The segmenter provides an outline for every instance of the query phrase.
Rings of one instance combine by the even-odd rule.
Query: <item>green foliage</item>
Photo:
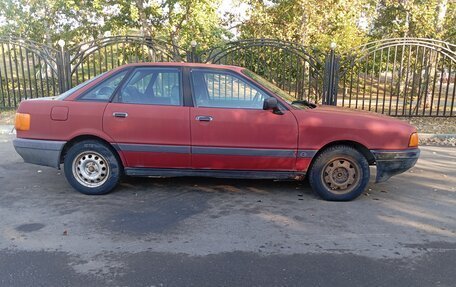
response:
[[[362,14],[364,2],[360,0],[352,1],[332,1],[310,0],[293,0],[275,1],[271,4],[260,0],[253,0],[251,3],[252,7],[250,19],[241,26],[241,36],[245,38],[258,37],[274,38],[301,43],[301,44],[327,50],[331,42],[336,42],[340,49],[344,50],[362,43],[366,40],[366,34],[356,26]]]
[[[274,38],[296,42],[327,51],[331,42],[337,43],[338,49],[342,53],[371,40],[394,37],[422,37],[440,39],[454,42],[456,37],[456,1],[446,0],[330,0],[326,1],[316,0],[274,0],[270,1],[256,0],[245,0],[251,6],[249,19],[240,26],[240,37],[245,38],[256,38],[261,37]]]
[[[223,0],[18,0],[2,0],[0,4],[0,35],[13,35],[48,44],[54,44],[60,39],[66,40],[68,45],[102,37],[106,33],[113,35],[138,34],[160,39],[189,49],[192,40],[198,43],[201,50],[220,43],[227,39],[233,39],[233,34],[225,27],[236,26],[239,38],[273,38],[295,42],[326,51],[332,41],[337,43],[339,51],[346,51],[370,40],[391,37],[424,37],[441,39],[451,42],[456,41],[456,1],[448,0],[279,0],[233,0],[235,5],[244,3],[248,5],[246,20],[239,21],[236,16],[239,11],[230,11],[223,17],[216,12]]]
[[[451,42],[456,41],[456,1],[448,0],[271,0],[233,0],[233,6],[247,5],[247,15],[238,19],[239,11],[234,9],[221,16],[216,12],[223,0],[1,0],[0,5],[0,35],[12,35],[29,39],[48,44],[54,44],[60,39],[65,40],[69,46],[92,39],[97,39],[108,33],[115,35],[135,34],[153,37],[188,49],[193,40],[199,44],[198,49],[202,50],[221,43],[234,36],[226,27],[235,26],[238,38],[273,38],[295,42],[325,51],[331,42],[336,42],[339,52],[344,52],[371,40],[390,37],[423,37],[441,39]]]
[[[54,45],[59,39],[63,39],[70,45],[101,37],[107,32],[113,35],[138,34],[164,40],[188,49],[192,40],[196,40],[202,49],[220,42],[223,36],[229,37],[230,33],[222,27],[220,18],[216,11],[220,0],[169,0],[157,1],[135,0],[28,0],[2,0],[0,4],[0,17],[4,23],[0,23],[0,35],[12,35]]]

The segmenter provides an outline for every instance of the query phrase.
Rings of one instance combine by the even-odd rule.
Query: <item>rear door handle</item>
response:
[[[204,121],[208,122],[213,120],[213,117],[211,116],[196,116],[196,120],[200,121]]]
[[[121,118],[126,118],[128,115],[128,113],[124,112],[114,112],[113,115],[114,117]]]

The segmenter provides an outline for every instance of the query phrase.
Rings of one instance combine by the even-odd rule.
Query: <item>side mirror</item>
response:
[[[284,113],[279,109],[278,104],[279,106],[278,101],[276,98],[272,97],[269,97],[265,99],[263,103],[263,110],[273,110],[271,111],[275,114],[281,115]]]

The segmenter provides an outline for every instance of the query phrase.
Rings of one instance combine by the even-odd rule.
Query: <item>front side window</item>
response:
[[[129,71],[125,70],[115,75],[110,77],[94,87],[84,94],[80,99],[83,100],[104,101],[108,101],[111,97],[118,86],[127,73]]]
[[[179,69],[175,68],[138,68],[133,73],[121,89],[119,95],[119,101],[124,103],[139,104],[164,105],[172,105],[176,106],[182,104],[180,73]]]
[[[263,108],[264,99],[268,98],[269,96],[241,78],[233,74],[221,71],[192,70],[191,74],[192,80],[194,99],[197,107],[209,107],[232,108],[261,109]]]
[[[298,100],[272,83],[263,78],[257,74],[247,69],[243,69],[242,72],[245,75],[261,85],[272,92],[276,95],[280,97],[284,100],[289,104],[294,106],[296,108],[300,109],[304,109],[315,108],[316,106],[315,104],[307,102],[307,101]]]

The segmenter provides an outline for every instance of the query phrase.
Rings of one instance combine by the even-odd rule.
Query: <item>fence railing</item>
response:
[[[325,51],[319,51],[294,43],[270,39],[249,39],[231,42],[197,53],[195,47],[189,51],[165,42],[138,36],[117,36],[99,39],[71,47],[64,47],[64,41],[53,47],[22,39],[7,37],[0,37],[0,108],[15,108],[24,99],[58,95],[72,87],[101,73],[127,63],[183,61],[236,65],[245,67],[261,75],[298,99],[306,99],[315,102],[371,111],[396,116],[456,116],[455,78],[456,74],[456,45],[438,40],[413,38],[386,39],[365,44],[345,54],[339,54],[335,45]]]
[[[343,61],[339,73],[338,105],[373,111],[394,116],[455,116],[455,105],[456,45],[432,39],[400,39],[387,39],[366,44],[348,54],[342,56]]]

